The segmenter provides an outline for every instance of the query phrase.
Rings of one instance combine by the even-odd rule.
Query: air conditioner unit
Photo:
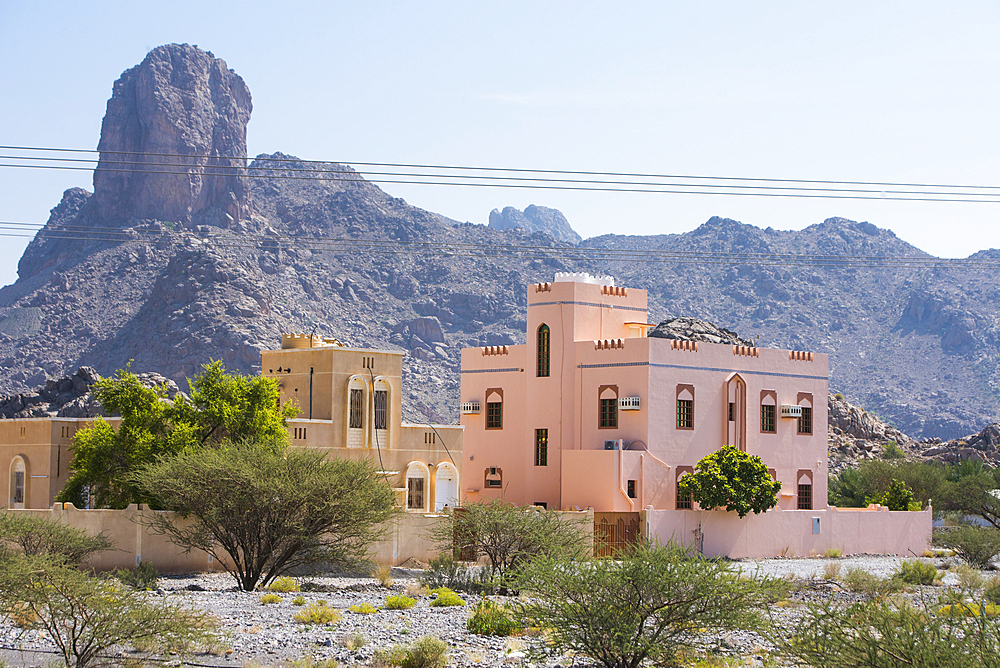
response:
[[[604,450],[619,450],[623,448],[623,442],[622,438],[617,440],[604,440]]]
[[[790,405],[782,404],[781,407],[780,414],[782,418],[800,418],[802,415],[802,407],[797,405]]]
[[[640,410],[640,397],[638,396],[619,397],[619,410],[628,411],[635,411]]]
[[[480,414],[480,401],[470,401],[468,402],[463,402],[461,405],[461,414]]]

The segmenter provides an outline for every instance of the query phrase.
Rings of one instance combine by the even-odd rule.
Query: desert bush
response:
[[[305,598],[301,595],[296,597],[292,600],[292,604],[296,606],[301,606],[305,604]]]
[[[28,628],[36,628],[46,633],[56,647],[64,665],[82,668],[104,663],[104,655],[114,648],[131,646],[141,653],[189,652],[204,644],[215,642],[212,621],[205,614],[167,600],[152,598],[127,588],[113,578],[97,579],[63,563],[60,558],[7,555],[0,567],[0,614],[24,620]]]
[[[155,589],[157,585],[159,577],[159,573],[155,567],[149,562],[145,561],[141,561],[135,569],[116,569],[113,574],[119,581],[135,589],[144,590]]]
[[[363,633],[357,632],[359,633],[346,634],[340,638],[340,644],[349,650],[353,652],[365,646],[368,642],[368,638]]]
[[[391,648],[379,650],[375,653],[374,658],[376,665],[393,666],[400,668],[444,668],[447,663],[447,644],[434,636],[425,636],[409,646],[397,645]]]
[[[70,565],[80,564],[96,553],[113,549],[113,543],[102,534],[91,536],[79,529],[44,519],[16,512],[0,512],[0,552],[4,549],[13,550],[28,557],[48,555]]]
[[[785,653],[800,662],[817,668],[900,668],[904,666],[920,666],[926,668],[984,668],[995,665],[995,659],[1000,651],[1000,631],[995,620],[955,615],[936,615],[925,609],[898,602],[870,601],[843,607],[830,602],[809,605],[801,622],[797,624],[795,633],[788,639],[775,635],[772,639]]]
[[[959,585],[965,592],[975,592],[984,587],[986,581],[982,572],[966,564],[959,564],[953,568],[959,581]]]
[[[1000,604],[1000,577],[993,577],[986,582],[983,593],[983,598],[987,601],[994,604]]]
[[[943,615],[950,617],[995,617],[1000,615],[1000,606],[988,604],[984,607],[973,601],[968,603],[959,603],[944,605],[939,608],[938,612]]]
[[[367,602],[362,602],[362,603],[349,606],[349,611],[356,614],[373,614],[378,612],[378,608]]]
[[[289,593],[300,592],[301,588],[294,578],[286,576],[281,576],[274,579],[266,588],[269,591],[283,593]]]
[[[337,610],[329,606],[326,601],[319,601],[306,607],[293,615],[293,620],[298,623],[307,624],[331,624],[339,622],[342,617],[341,613]]]
[[[266,605],[279,603],[282,601],[282,597],[280,595],[272,593],[261,595],[260,602],[262,605]]]
[[[521,632],[522,628],[514,611],[507,605],[501,605],[494,601],[487,599],[480,602],[474,609],[467,621],[467,630],[473,634],[495,636],[510,636]]]
[[[971,566],[987,570],[1000,552],[1000,530],[993,528],[964,525],[948,531],[937,532],[933,535],[935,544],[953,550],[956,555]]]
[[[404,595],[395,595],[387,597],[384,608],[388,610],[403,610],[413,608],[416,602],[416,601],[408,596]]]
[[[829,548],[824,552],[824,556],[828,558],[839,558],[843,551],[839,548]]]
[[[825,565],[823,573],[824,579],[829,580],[835,580],[839,579],[841,570],[841,564],[837,562],[830,562]]]
[[[849,568],[842,578],[843,583],[851,590],[865,595],[871,598],[878,598],[900,590],[902,583],[898,578],[881,578],[860,568]]]
[[[905,453],[895,441],[889,441],[883,449],[882,458],[886,460],[905,459]]]
[[[436,594],[436,597],[431,601],[430,606],[435,607],[464,606],[466,602],[452,590],[446,587],[443,587],[432,590],[431,594]]]
[[[680,651],[697,640],[692,628],[711,633],[744,628],[761,629],[764,625],[760,608],[775,598],[778,583],[771,579],[752,579],[732,570],[726,562],[706,559],[674,541],[663,545],[641,543],[624,549],[616,560],[597,560],[583,564],[547,556],[533,560],[520,575],[518,584],[533,600],[524,607],[524,620],[549,630],[544,651],[585,655],[607,668],[637,667],[648,660],[655,665],[676,665]]]
[[[431,537],[448,552],[456,551],[470,554],[476,559],[484,555],[489,559],[491,579],[500,593],[509,593],[513,576],[522,565],[539,555],[571,555],[577,558],[587,558],[590,546],[587,537],[592,528],[580,520],[552,511],[542,510],[536,507],[520,508],[500,499],[485,502],[469,504],[442,518],[431,530]]]
[[[393,583],[393,579],[391,576],[391,566],[387,564],[376,564],[372,571],[372,577],[378,581],[380,585],[387,589],[391,587]]]
[[[470,567],[463,566],[450,554],[443,554],[429,560],[430,568],[420,577],[420,583],[431,590],[444,587],[457,591],[480,594],[494,594],[497,589],[497,582],[490,570],[476,566]]]
[[[903,582],[908,584],[927,585],[932,584],[937,577],[937,569],[931,564],[917,560],[902,561],[899,570],[896,575]]]

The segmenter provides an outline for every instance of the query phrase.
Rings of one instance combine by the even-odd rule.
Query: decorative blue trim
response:
[[[623,363],[587,364],[578,365],[577,368],[585,369],[596,368],[647,366],[659,368],[665,368],[733,373],[748,375],[766,376],[828,381],[828,376],[816,376],[775,372],[705,367],[685,365],[653,363],[647,362],[627,362]]]
[[[602,308],[627,310],[641,312],[649,312],[646,308],[623,306],[618,306],[611,304],[605,304],[588,302],[570,301],[554,301],[552,302],[543,302],[529,303],[527,307],[549,305],[560,305],[564,304],[588,306]]]
[[[506,368],[484,369],[474,369],[470,370],[462,369],[460,373],[464,374],[475,373],[491,373],[514,372],[518,372],[522,370],[518,367],[513,368]]]

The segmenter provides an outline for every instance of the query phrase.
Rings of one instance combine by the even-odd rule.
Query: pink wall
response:
[[[646,510],[640,516],[645,535],[664,542],[672,537],[690,545],[696,540],[698,529],[703,535],[703,551],[706,556],[728,556],[734,558],[758,558],[780,556],[819,556],[829,549],[840,549],[844,555],[864,553],[921,556],[930,546],[933,510],[929,509],[918,512],[890,512],[886,510],[845,509],[829,508],[817,511],[806,511],[774,509],[759,515],[749,515],[741,521],[735,512],[709,511]],[[820,534],[813,534],[813,518],[820,518]]]

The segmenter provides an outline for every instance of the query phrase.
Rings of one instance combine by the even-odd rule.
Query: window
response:
[[[728,422],[735,422],[735,402],[728,402]]]
[[[388,391],[376,389],[374,392],[374,428],[378,430],[383,430],[387,429],[388,417]]]
[[[798,484],[798,501],[797,508],[800,510],[812,510],[812,484]]]
[[[500,488],[503,486],[502,477],[502,469],[495,467],[486,468],[484,486],[488,488]]]
[[[775,405],[771,404],[769,405],[761,405],[761,424],[760,431],[766,433],[776,433],[775,410]]]
[[[812,510],[813,506],[812,499],[812,473],[808,470],[799,470],[797,478],[797,509],[802,510]]]
[[[486,389],[486,429],[503,429],[503,393],[502,389],[496,388]]]
[[[679,483],[682,477],[688,473],[693,473],[693,467],[687,466],[682,466],[677,469],[676,479],[675,482],[679,484],[675,487],[676,493],[675,492],[676,499],[675,508],[678,510],[693,510],[693,499],[691,494],[683,495],[680,492]]]
[[[18,504],[24,504],[24,471],[15,471],[13,474],[13,503]]]
[[[599,428],[604,429],[614,429],[618,427],[618,390],[617,386],[600,386],[599,391]]]
[[[808,406],[801,406],[801,415],[797,420],[797,434],[813,434],[812,423],[812,408]]]
[[[627,496],[632,499],[637,498],[636,489],[636,485],[637,481],[631,479],[627,481]]]
[[[550,329],[547,325],[543,324],[538,328],[537,345],[537,358],[536,377],[550,377],[551,336]]]
[[[678,385],[676,389],[676,428],[689,430],[694,428],[694,385]]]
[[[547,466],[548,429],[535,429],[535,466]]]
[[[295,427],[293,431],[293,439],[302,440],[306,438],[306,427]]]
[[[363,428],[363,389],[350,389],[349,428]]]
[[[407,483],[407,509],[423,510],[424,506],[424,478],[408,478]]]

